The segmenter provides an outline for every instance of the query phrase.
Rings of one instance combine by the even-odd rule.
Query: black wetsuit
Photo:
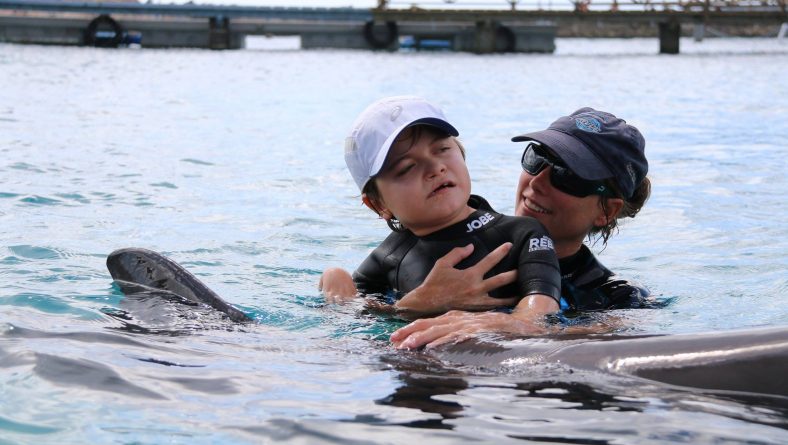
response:
[[[522,297],[534,294],[544,294],[560,301],[560,276],[557,259],[552,242],[543,225],[533,218],[508,216],[495,212],[483,198],[472,195],[467,205],[476,209],[466,220],[422,237],[418,237],[409,231],[393,232],[367,257],[353,274],[353,278],[359,292],[366,294],[383,294],[388,302],[392,303],[420,285],[434,266],[435,262],[454,248],[474,243],[474,250],[471,256],[459,263],[456,267],[462,269],[472,266],[503,243],[512,242],[513,246],[508,255],[485,275],[490,276],[513,269],[519,271],[516,282],[490,292],[490,296],[497,298]]]
[[[648,290],[640,286],[619,278],[599,262],[587,246],[583,245],[576,254],[559,260],[562,278],[562,286],[560,306],[563,311],[582,311],[641,307],[650,304],[650,295]]]
[[[473,255],[457,265],[461,269],[477,263],[484,256],[505,241],[515,241],[500,231],[524,234],[537,227],[539,231],[534,235],[537,239],[545,233],[543,227],[531,218],[520,218],[501,215],[494,211],[485,199],[472,195],[469,206],[479,209],[465,221],[420,239],[410,232],[392,233],[362,264],[353,276],[359,291],[366,294],[383,294],[391,304],[422,283],[437,259],[454,247],[467,245],[473,240],[475,247]],[[583,245],[576,254],[559,260],[561,279],[561,291],[559,304],[562,311],[585,311],[642,307],[652,305],[649,290],[620,278],[599,262],[587,246]],[[517,268],[516,255],[524,252],[516,242],[508,257],[489,272],[486,276]],[[517,285],[512,285],[490,292],[493,297],[522,296],[540,292],[535,290],[518,293],[517,288],[522,285],[519,269]],[[483,230],[466,233],[468,221],[476,220],[487,211],[497,219],[496,224],[484,225]],[[530,271],[539,274],[538,267],[544,272],[543,266],[537,266]],[[422,241],[415,253],[411,251],[418,241]],[[488,230],[493,227],[497,227],[493,233]],[[512,228],[521,223],[522,227]],[[485,238],[480,241],[476,236]]]

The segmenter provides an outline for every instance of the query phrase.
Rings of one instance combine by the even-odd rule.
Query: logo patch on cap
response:
[[[393,122],[394,121],[399,117],[402,112],[403,108],[401,108],[403,107],[398,105],[393,109],[390,116],[390,120]]]
[[[636,184],[636,174],[633,166],[632,163],[627,163],[626,166],[627,172],[631,181],[633,188]]]
[[[596,118],[590,117],[579,116],[574,118],[574,120],[577,128],[583,131],[597,133],[601,133],[601,123]]]

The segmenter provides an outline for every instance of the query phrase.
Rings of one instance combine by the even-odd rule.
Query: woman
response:
[[[619,218],[636,216],[650,195],[650,180],[646,177],[648,164],[644,154],[645,140],[637,129],[611,114],[587,108],[583,108],[552,123],[547,129],[512,138],[514,142],[527,141],[522,160],[523,171],[517,189],[515,214],[534,217],[544,224],[551,236],[560,262],[562,277],[561,310],[594,310],[640,306],[648,297],[648,291],[638,286],[617,278],[597,260],[583,243],[584,239],[599,236],[604,245],[617,226]],[[457,341],[479,332],[492,332],[527,335],[546,333],[550,330],[546,324],[525,322],[505,313],[496,312],[478,313],[452,311],[436,318],[419,320],[393,333],[390,340],[399,348],[429,347],[451,341]],[[463,301],[472,301],[482,294],[512,278],[502,274],[484,281],[485,268],[496,260],[491,253],[488,262],[467,270],[457,270],[452,267],[469,253],[458,249],[445,256],[435,267],[422,285],[400,301],[401,309],[426,312],[430,308],[463,308]]]

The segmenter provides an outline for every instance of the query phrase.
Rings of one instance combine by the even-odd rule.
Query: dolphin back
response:
[[[493,342],[471,340],[438,348],[435,352],[440,359],[459,364],[488,367],[501,366],[528,366],[534,363],[559,363],[573,368],[607,372],[640,377],[674,385],[714,390],[748,392],[788,397],[788,327],[780,326],[704,333],[643,336],[603,335],[540,337]]]
[[[208,305],[228,316],[232,320],[238,322],[251,322],[251,318],[225,301],[192,274],[172,260],[156,252],[146,249],[133,247],[115,250],[108,256],[106,264],[113,279],[121,284],[121,289],[130,289],[129,283],[146,288],[166,291],[196,303]]]

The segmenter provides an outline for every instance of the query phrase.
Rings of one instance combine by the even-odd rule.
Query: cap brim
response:
[[[434,118],[428,117],[414,120],[401,126],[388,137],[384,143],[382,148],[378,153],[372,166],[372,173],[370,174],[370,178],[378,174],[382,168],[385,162],[387,156],[393,143],[402,131],[409,127],[416,125],[429,125],[437,128],[455,137],[459,135],[459,133],[454,126],[443,120],[438,118]]]
[[[438,128],[455,137],[459,135],[459,133],[454,126],[443,120],[438,118],[421,118],[423,119],[418,119],[412,122],[405,127],[407,127],[420,124],[425,125],[429,125]]]
[[[530,140],[538,142],[547,146],[568,166],[570,170],[582,178],[589,180],[600,180],[615,176],[602,161],[598,159],[592,150],[582,141],[565,133],[556,130],[548,129],[546,130],[529,133],[514,137],[510,140],[514,142],[530,141]]]

